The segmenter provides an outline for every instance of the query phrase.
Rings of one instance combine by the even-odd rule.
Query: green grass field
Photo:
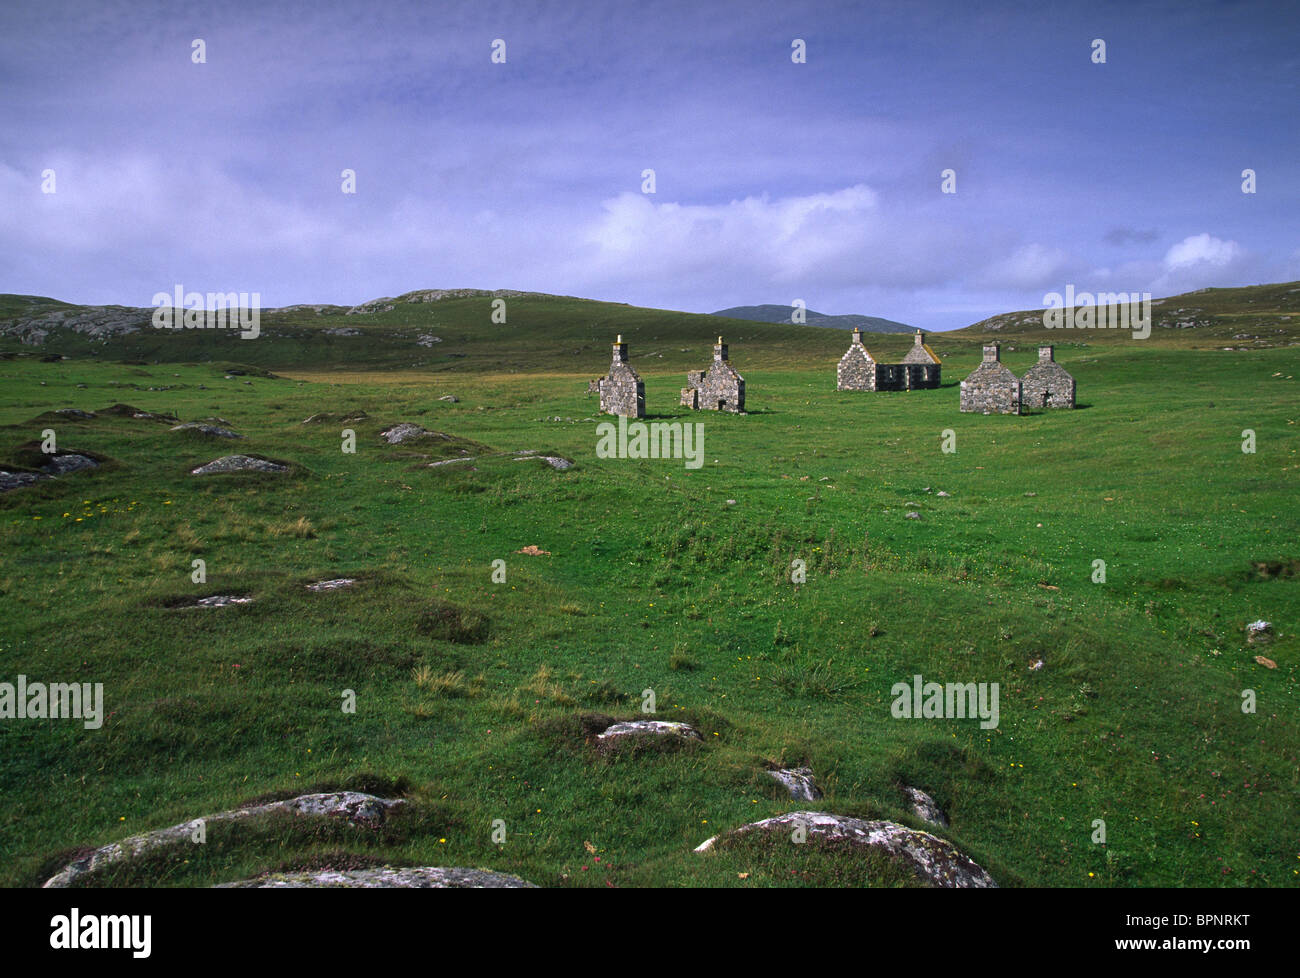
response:
[[[837,394],[833,374],[846,334],[561,300],[520,301],[509,326],[489,325],[474,299],[321,321],[363,328],[361,337],[327,337],[293,317],[268,317],[261,340],[145,332],[100,345],[69,335],[53,363],[6,339],[0,353],[0,469],[28,465],[45,428],[56,429],[59,451],[91,450],[110,463],[0,496],[0,679],[103,682],[107,717],[100,731],[61,719],[0,722],[0,884],[37,886],[77,851],[261,798],[345,785],[406,794],[411,804],[379,831],[278,822],[210,830],[207,844],[122,864],[88,881],[100,885],[209,885],[277,868],[378,863],[488,867],[549,885],[905,885],[913,881],[878,861],[822,849],[736,842],[704,855],[691,850],[713,833],[799,807],[882,817],[917,826],[900,788],[922,787],[948,811],[951,840],[1006,886],[1296,886],[1300,881],[1298,654],[1300,346],[1226,353],[1174,343],[1048,336],[1078,383],[1079,410],[1000,418],[959,414],[957,384],[979,361],[980,329],[930,339],[945,360],[943,389],[903,393]],[[628,337],[652,419],[702,422],[705,465],[596,457],[597,406],[585,383],[604,372],[614,332]],[[918,674],[937,682],[999,682],[1001,721],[893,719],[890,686]],[[659,719],[686,719],[705,743],[603,757],[583,740],[583,714],[638,717],[645,689],[654,690]],[[718,331],[747,382],[747,416],[694,413],[676,405],[685,369],[703,366]],[[424,467],[418,442],[389,447],[377,432],[405,420],[502,452],[539,450],[575,460],[567,472],[502,454],[469,466]],[[118,404],[193,420],[219,415],[247,439],[234,442],[169,431],[166,424],[114,414],[78,421],[46,412]],[[288,475],[189,476],[188,469],[234,451],[294,463]],[[826,800],[795,804],[762,769],[770,762],[811,765]],[[341,452],[341,423],[305,417],[359,413],[356,454]],[[177,605],[210,594],[251,595],[252,603],[208,610]],[[1034,361],[1033,335],[1002,356],[1019,375]],[[1272,621],[1277,636],[1264,648],[1246,644],[1246,622]],[[355,589],[311,594],[306,582],[357,576]],[[868,341],[886,359],[911,344],[900,336]],[[414,345],[414,328],[440,336],[433,350]],[[807,583],[790,583],[793,560],[807,562]],[[194,559],[206,561],[207,583],[191,583]],[[1256,432],[1257,452],[1242,453],[1242,430]],[[941,452],[943,430],[955,431],[957,452]],[[356,714],[339,708],[346,689],[356,691]],[[506,584],[490,579],[496,559],[506,561]],[[1243,713],[1243,690],[1254,690],[1258,711]],[[505,820],[507,843],[492,842],[495,819]],[[1094,560],[1106,561],[1106,583],[1093,583]]]

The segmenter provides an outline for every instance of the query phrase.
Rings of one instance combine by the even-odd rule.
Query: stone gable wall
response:
[[[1073,408],[1075,404],[1075,379],[1062,367],[1053,361],[1044,362],[1040,361],[1027,372],[1022,381],[1022,407],[1038,409]]]
[[[960,412],[1015,414],[1020,414],[1021,383],[1009,369],[997,362],[984,361],[960,385]]]
[[[600,408],[603,413],[633,418],[645,417],[645,399],[643,382],[627,362],[627,346],[623,343],[615,343],[609,373],[599,380]]]
[[[681,405],[700,410],[722,410],[735,413],[743,413],[745,401],[745,383],[743,378],[728,362],[726,345],[721,343],[714,346],[714,361],[706,371],[693,371],[687,374],[688,386],[682,390]]]

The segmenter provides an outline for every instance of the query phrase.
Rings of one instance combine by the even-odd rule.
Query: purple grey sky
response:
[[[1001,311],[1040,306],[1045,291],[1150,291],[1157,296],[1202,287],[1300,279],[1300,6],[1277,3],[959,3],[642,2],[173,3],[7,1],[0,13],[0,289],[80,302],[147,305],[156,291],[260,291],[265,307],[311,301],[350,304],[420,288],[520,288],[692,311],[801,299],[818,312],[874,314],[932,329],[957,328]],[[956,170],[957,194],[939,192],[943,169]],[[357,194],[341,193],[343,168],[357,171]],[[1091,63],[1092,39],[1106,40],[1107,64]],[[1258,193],[1240,192],[1245,168],[1257,171]],[[641,193],[643,169],[656,170],[657,193]],[[205,40],[207,64],[191,63],[193,39]],[[793,39],[806,41],[807,63],[791,62]],[[506,64],[490,61],[495,38],[506,41]],[[42,193],[44,170],[55,170],[56,193]]]

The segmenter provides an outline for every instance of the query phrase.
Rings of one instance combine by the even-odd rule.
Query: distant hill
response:
[[[1300,281],[1231,288],[1207,288],[1151,301],[1151,340],[1180,347],[1234,350],[1296,345],[1300,338]],[[1030,342],[1080,343],[1132,342],[1132,330],[1116,328],[1069,329],[1044,327],[1042,309],[999,314],[959,330],[944,334],[947,342],[969,339]]]
[[[859,328],[866,332],[883,333],[911,333],[916,328],[906,324],[882,318],[855,314],[827,315],[808,309],[806,313],[806,325],[847,330]],[[711,315],[758,322],[791,324],[792,309],[789,305],[763,304],[759,305],[734,307],[709,314]]]

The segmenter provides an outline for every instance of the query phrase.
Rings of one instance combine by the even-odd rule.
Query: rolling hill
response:
[[[806,310],[806,325],[827,328],[846,330],[858,328],[866,332],[885,333],[910,333],[914,331],[914,326],[878,317],[852,314],[832,315]],[[743,320],[791,325],[791,306],[776,304],[762,304],[751,306],[738,306],[715,312],[711,315]]]

